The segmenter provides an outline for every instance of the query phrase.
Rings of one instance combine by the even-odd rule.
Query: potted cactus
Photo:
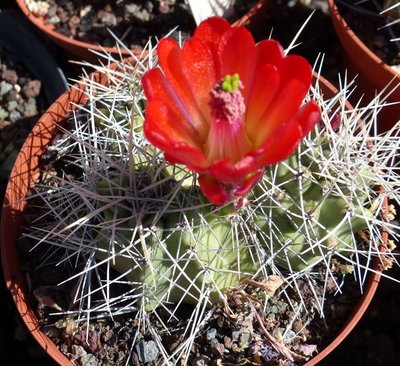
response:
[[[355,326],[353,321],[341,323],[336,339],[324,349],[334,336],[318,345],[314,344],[319,336],[308,325],[313,319],[328,315],[333,294],[342,292],[345,278],[366,292],[353,316],[358,321],[371,298],[382,270],[393,264],[394,210],[387,200],[395,199],[399,188],[397,172],[391,168],[399,143],[397,128],[384,135],[368,134],[375,128],[377,101],[371,102],[370,108],[355,110],[346,102],[347,88],[337,92],[317,74],[313,76],[310,64],[298,55],[286,56],[278,42],[268,39],[256,44],[246,28],[234,28],[222,18],[210,18],[200,24],[193,36],[180,47],[175,40],[166,37],[157,45],[157,60],[152,49],[144,60],[120,60],[110,68],[100,67],[64,95],[45,114],[25,144],[11,176],[2,213],[2,256],[6,280],[23,318],[36,337],[59,364],[109,363],[114,364],[213,364],[247,362],[258,364],[316,364]],[[16,257],[16,243],[24,225],[19,257],[28,273],[23,273]],[[25,302],[31,296],[39,309],[35,313]],[[22,283],[28,275],[31,292]],[[4,229],[17,226],[19,233]]]

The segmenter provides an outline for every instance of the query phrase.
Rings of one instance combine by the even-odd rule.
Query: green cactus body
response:
[[[128,194],[131,181],[128,176],[98,181],[97,190],[101,195],[113,197],[124,197],[124,203],[104,211],[105,221],[113,222],[113,234],[102,230],[98,236],[98,260],[106,259],[113,250],[123,252],[111,259],[112,266],[132,283],[146,310],[150,311],[161,304],[185,302],[195,304],[206,294],[211,302],[224,300],[226,289],[237,286],[244,278],[253,276],[261,266],[242,229],[235,230],[235,219],[243,218],[243,214],[228,207],[211,212],[211,206],[204,203],[196,187],[194,177],[181,167],[168,165],[159,168],[140,162],[135,169],[137,190],[153,184],[150,195],[155,198],[170,196],[171,186],[179,187],[178,192],[169,204],[176,209],[166,211],[159,217],[162,207],[154,208],[141,216],[140,220],[133,215],[134,207],[141,204]],[[261,184],[253,190],[250,201],[256,208],[250,213],[244,209],[253,237],[257,237],[267,253],[274,258],[275,263],[291,271],[300,271],[310,269],[329,255],[339,252],[343,255],[351,255],[354,251],[354,235],[359,231],[368,229],[368,221],[372,216],[371,210],[365,207],[371,182],[367,168],[363,168],[354,178],[346,181],[341,172],[331,171],[342,167],[331,165],[327,174],[322,163],[331,153],[330,141],[320,136],[313,148],[305,148],[277,166],[267,169]],[[256,204],[264,193],[262,205]],[[114,238],[114,243],[110,243],[110,237]],[[367,190],[359,189],[365,186]]]
[[[299,271],[311,268],[330,253],[341,252],[344,256],[355,252],[354,235],[359,231],[368,229],[368,221],[372,216],[370,210],[364,206],[368,198],[367,191],[352,187],[370,187],[369,171],[365,168],[354,177],[353,184],[336,179],[341,175],[334,172],[323,173],[323,158],[328,156],[330,152],[329,144],[325,141],[300,156],[294,154],[287,161],[267,170],[262,184],[263,190],[272,192],[268,205],[261,206],[257,216],[256,223],[263,235],[258,235],[262,243],[267,247],[272,247],[276,262],[283,267],[292,271]],[[316,160],[320,161],[322,165],[317,165]],[[259,188],[256,192],[261,193]]]
[[[139,302],[148,312],[163,304],[184,302],[194,304],[208,298],[209,303],[224,301],[227,289],[238,286],[243,279],[257,274],[262,266],[260,247],[266,254],[266,258],[291,272],[312,270],[314,265],[337,253],[347,256],[355,251],[355,234],[359,231],[368,229],[368,222],[372,216],[367,204],[372,185],[368,169],[362,161],[360,171],[353,172],[355,157],[350,167],[340,160],[347,156],[345,143],[336,145],[332,134],[315,130],[309,140],[302,145],[299,150],[285,161],[267,169],[262,181],[251,193],[249,209],[235,210],[232,206],[216,209],[204,201],[196,183],[196,177],[181,166],[173,166],[157,160],[157,152],[144,144],[133,158],[134,166],[128,170],[132,175],[103,178],[97,182],[97,193],[105,198],[97,204],[103,208],[104,223],[111,223],[99,231],[96,238],[96,259],[107,262],[132,284]],[[111,119],[127,128],[129,124],[124,118],[124,108],[108,110],[100,108],[95,126],[114,141],[116,132],[108,129],[106,121]],[[134,127],[132,133],[142,136],[140,118],[138,114],[133,120]],[[121,147],[113,142],[107,145],[110,152],[121,151]],[[238,224],[246,221],[245,229]]]
[[[105,229],[99,232],[96,239],[97,247],[96,256],[99,261],[109,259],[113,268],[122,274],[132,283],[146,310],[150,311],[161,304],[185,302],[195,304],[206,294],[211,302],[221,302],[225,297],[226,289],[237,286],[241,280],[254,274],[258,267],[255,263],[255,257],[241,234],[237,237],[234,228],[226,213],[227,209],[214,213],[210,212],[210,205],[200,205],[191,199],[186,200],[187,207],[180,212],[164,215],[153,225],[154,215],[142,217],[143,225],[139,231],[137,219],[132,217],[132,210],[126,209],[130,205],[128,196],[124,205],[104,210],[104,222],[114,221],[113,232]],[[97,182],[97,190],[101,195],[119,197],[124,195],[126,191],[124,186],[129,186],[129,179],[118,179]],[[189,197],[189,179],[180,171],[174,176],[170,166],[161,176],[167,179],[161,190],[167,190],[168,183],[176,182],[174,178],[181,179],[181,195]],[[109,255],[116,251],[115,257]],[[145,230],[148,235],[143,235]]]

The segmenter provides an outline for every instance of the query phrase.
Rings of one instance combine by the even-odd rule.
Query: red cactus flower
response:
[[[221,205],[237,197],[243,197],[260,178],[266,166],[282,161],[292,154],[302,139],[313,128],[320,118],[320,109],[314,101],[301,105],[313,79],[310,64],[303,58],[295,55],[285,56],[280,44],[273,40],[264,40],[256,45],[248,30],[242,27],[232,28],[228,22],[221,18],[213,17],[202,22],[181,49],[174,39],[163,38],[158,45],[159,68],[152,69],[143,76],[142,83],[148,103],[145,114],[144,129],[145,136],[152,144],[161,149],[169,162],[183,164],[189,169],[199,174],[198,181],[205,196],[214,204]]]

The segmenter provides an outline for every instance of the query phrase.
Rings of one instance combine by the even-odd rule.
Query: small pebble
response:
[[[18,103],[14,100],[7,102],[7,108],[9,112],[11,112],[17,109],[18,105]]]
[[[14,91],[17,93],[20,93],[21,89],[21,86],[19,84],[15,84],[13,88],[14,89],[10,91],[10,93]]]
[[[27,103],[25,104],[25,108],[23,112],[24,116],[26,117],[30,117],[34,116],[38,113],[36,104],[36,100],[33,98],[29,98]]]
[[[289,343],[294,340],[294,339],[296,336],[296,332],[293,332],[295,331],[288,329],[290,330],[286,330],[284,334],[284,338],[285,342]]]
[[[9,115],[9,119],[11,122],[15,122],[19,119],[21,118],[21,113],[19,111],[13,110]]]
[[[10,114],[4,109],[0,106],[0,121],[4,121],[8,116]]]
[[[86,354],[80,358],[81,365],[84,366],[98,366],[99,364],[99,360],[92,354]]]
[[[207,342],[209,342],[213,339],[216,338],[217,332],[218,331],[214,328],[210,328],[207,332],[206,334],[206,338]]]
[[[56,13],[56,14],[59,18],[61,23],[63,23],[63,24],[67,22],[69,18],[68,13],[63,9],[60,7],[58,7]]]
[[[13,89],[13,85],[3,80],[3,81],[0,82],[0,96],[2,96],[6,94],[11,90]]]
[[[92,9],[92,5],[88,5],[86,6],[80,10],[80,17],[83,18],[87,15],[89,14]]]
[[[18,77],[17,73],[13,70],[12,70],[7,69],[2,72],[1,77],[4,80],[14,85],[15,84],[18,82]]]
[[[52,6],[51,4],[48,10],[47,16],[50,18],[56,15],[57,7],[57,5],[56,4],[52,4]]]
[[[8,101],[15,101],[19,103],[19,102],[22,98],[22,96],[15,90],[15,86],[14,85],[14,89],[9,91],[9,92],[6,96],[5,100]]]
[[[71,354],[76,358],[82,358],[82,357],[87,355],[87,353],[83,347],[82,346],[73,344],[71,347]]]
[[[23,86],[23,92],[25,96],[29,98],[32,97],[36,97],[40,94],[41,86],[41,82],[38,80],[32,80],[28,82]]]
[[[140,11],[140,9],[139,5],[133,3],[125,5],[125,11],[134,15],[138,12]]]
[[[212,353],[218,357],[222,356],[224,353],[225,349],[224,344],[223,344],[219,342],[214,338],[210,343],[210,349]]]
[[[210,358],[206,356],[201,356],[196,358],[191,361],[191,366],[206,366],[210,364]]]
[[[60,23],[60,18],[56,15],[53,16],[48,18],[47,22],[51,24],[56,24]]]
[[[68,21],[68,25],[70,29],[72,35],[74,35],[76,34],[76,30],[78,27],[80,23],[80,18],[78,16],[74,15]]]
[[[144,363],[151,362],[156,360],[159,352],[158,348],[156,344],[153,340],[149,340],[151,341],[142,341],[138,343],[135,347],[136,352],[140,361]]]
[[[109,12],[105,12],[101,18],[101,22],[107,27],[112,27],[117,25],[117,19],[115,15],[115,14]]]
[[[150,14],[152,12],[154,7],[154,3],[153,2],[148,0],[148,1],[145,2],[144,7]]]

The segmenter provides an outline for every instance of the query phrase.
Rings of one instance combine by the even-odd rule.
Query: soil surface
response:
[[[43,1],[25,0],[27,6],[34,14],[44,19],[46,24],[50,25],[59,33],[69,38],[93,44],[109,47],[113,47],[116,43],[109,30],[130,49],[142,49],[146,44],[149,37],[158,39],[170,33],[173,28],[179,25],[179,31],[173,31],[172,36],[185,39],[195,30],[195,22],[187,2],[183,0],[125,0],[112,2],[104,0],[56,0],[47,0]],[[240,15],[244,14],[255,1],[249,1],[237,0],[231,20],[237,19]]]
[[[400,285],[387,280],[383,279],[378,289],[377,294],[367,312],[355,329],[335,351],[332,355],[328,356],[320,365],[333,366],[339,365],[370,366],[394,366],[399,364],[400,354],[400,318],[398,314],[400,299]],[[305,5],[296,1],[286,2],[277,5],[277,12],[266,21],[265,28],[266,37],[272,32],[273,36],[287,46],[290,40],[313,9],[317,9],[299,40],[301,44],[295,51],[308,57],[311,63],[317,58],[319,52],[325,52],[325,60],[322,74],[328,77],[333,83],[337,82],[337,72],[344,72],[340,46],[327,15],[327,3],[322,0],[308,0]],[[15,309],[10,297],[4,286],[4,281],[0,279],[0,318],[0,365],[9,366],[20,365],[55,366],[55,362],[51,360],[37,344],[28,333]],[[1,171],[0,190],[4,190],[8,172]],[[66,67],[65,71],[69,77],[76,77],[76,70]],[[1,7],[15,7],[14,1],[8,0],[2,2]],[[27,130],[20,129],[21,136],[26,136]],[[62,59],[62,51],[58,50],[57,57]],[[400,278],[400,271],[391,274]],[[18,144],[14,148],[17,152]]]

